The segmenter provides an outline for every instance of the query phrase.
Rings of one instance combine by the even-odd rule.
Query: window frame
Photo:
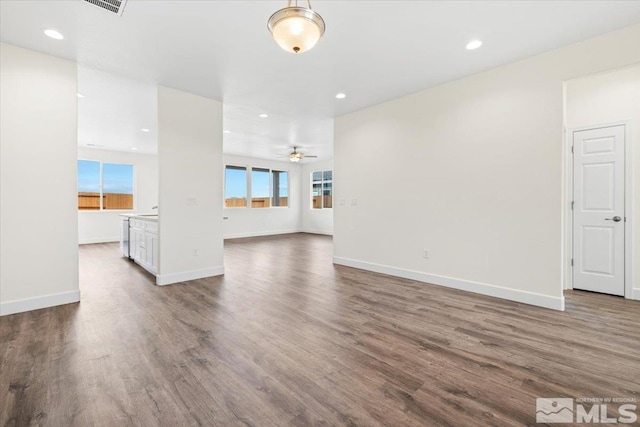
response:
[[[271,189],[270,192],[271,208],[289,208],[291,199],[290,198],[290,170],[270,169],[270,185]],[[285,206],[280,205],[276,206],[273,205],[274,194],[273,177],[273,171],[281,173],[286,173],[287,205]],[[280,194],[279,198],[283,197]]]
[[[271,204],[273,186],[271,181],[272,177],[272,173],[271,169],[262,167],[252,166],[250,172],[250,177],[251,185],[249,186],[251,191],[250,198],[251,201],[250,206],[253,209],[267,209],[271,207],[272,203]],[[259,173],[267,173],[267,180],[269,188],[268,193],[266,197],[268,205],[260,207],[256,206],[256,207],[253,206],[254,202],[254,198],[261,199],[265,197],[254,196],[254,187],[253,183],[254,179],[254,172]]]
[[[122,163],[84,158],[77,158],[76,165],[76,185],[77,187],[78,169],[77,162],[82,161],[98,163],[99,165],[99,194],[100,208],[96,210],[87,209],[85,210],[77,208],[77,212],[123,212],[127,213],[137,210],[137,180],[136,165],[132,164]],[[104,180],[103,173],[103,164],[109,164],[131,166],[132,168],[132,193],[133,205],[131,209],[105,209],[103,202],[103,184]],[[76,199],[79,193],[78,188],[76,188]]]
[[[246,165],[229,164],[225,164],[223,171],[223,209],[244,209],[249,208],[250,204],[251,195],[250,190],[250,167]],[[226,175],[227,168],[233,168],[237,170],[245,169],[246,194],[245,199],[245,206],[226,206],[227,194],[226,181],[227,183],[227,173]]]
[[[259,210],[274,209],[285,209],[290,207],[290,182],[291,171],[285,168],[279,169],[257,165],[244,165],[229,163],[225,163],[223,170],[223,209],[255,209]],[[226,207],[226,171],[227,167],[238,168],[245,169],[247,188],[246,206],[242,206]],[[252,207],[253,192],[252,172],[254,168],[261,171],[269,171],[269,207]],[[287,206],[273,206],[273,197],[274,192],[273,183],[273,171],[280,172],[286,172],[287,176]]]
[[[325,170],[318,170],[310,172],[310,185],[309,189],[310,201],[310,206],[309,208],[313,211],[317,211],[327,209],[333,209],[333,198],[334,194],[333,189],[333,169],[329,169]],[[331,183],[331,196],[332,200],[331,207],[324,207],[324,183]],[[321,207],[317,208],[313,207],[314,197],[313,191],[314,189],[314,184],[320,184]],[[325,180],[324,178],[325,172],[331,172],[331,180]],[[319,180],[314,180],[314,173],[320,173],[321,179]]]

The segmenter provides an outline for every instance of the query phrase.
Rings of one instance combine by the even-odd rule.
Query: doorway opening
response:
[[[633,226],[635,217],[640,211],[633,206],[640,201],[633,198],[634,177],[632,171],[640,162],[640,156],[632,151],[635,136],[632,130],[640,124],[640,66],[636,66],[568,81],[564,85],[565,115],[566,185],[565,189],[566,213],[565,218],[564,289],[582,290],[620,296],[631,299],[640,297],[640,284],[634,284],[634,259],[632,255],[640,241]]]

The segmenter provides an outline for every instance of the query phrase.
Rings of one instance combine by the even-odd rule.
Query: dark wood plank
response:
[[[89,245],[80,247],[82,303],[0,317],[0,425],[218,425],[222,426],[321,425],[535,425],[535,397],[640,397],[640,303],[610,296],[568,291],[565,313],[333,265],[331,237],[302,234],[289,235],[226,241],[225,246],[226,276],[166,287],[156,287],[151,276],[120,256],[116,244]]]

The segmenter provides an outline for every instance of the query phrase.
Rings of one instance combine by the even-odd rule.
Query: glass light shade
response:
[[[272,15],[268,22],[268,27],[277,43],[286,51],[294,53],[301,53],[313,48],[324,33],[325,29],[325,23],[321,16],[317,13],[310,9],[301,7],[288,7],[278,11]]]
[[[302,158],[298,155],[291,155],[290,157],[290,161],[296,163],[300,161],[301,159]]]

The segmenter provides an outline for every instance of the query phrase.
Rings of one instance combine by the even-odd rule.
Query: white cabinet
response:
[[[158,269],[158,232],[157,221],[135,218],[130,218],[130,248],[131,258],[138,264],[156,276]]]
[[[150,268],[153,274],[157,274],[158,264],[158,237],[157,232],[155,233],[148,231],[145,233],[146,245],[145,243],[146,251],[146,262]]]
[[[144,268],[146,268],[154,274],[157,274],[158,268],[158,223],[153,221],[147,221],[145,229],[145,262],[148,266]]]

